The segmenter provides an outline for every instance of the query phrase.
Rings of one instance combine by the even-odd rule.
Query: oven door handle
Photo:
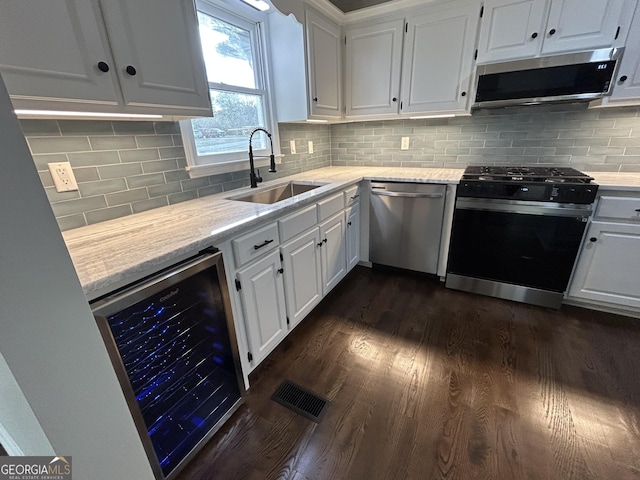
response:
[[[492,199],[462,198],[458,198],[456,204],[456,209],[490,211],[507,213],[537,215],[543,215],[565,217],[577,217],[586,219],[591,215],[592,207],[590,204],[562,204],[556,203],[534,202],[504,201]]]
[[[371,193],[375,195],[387,196],[391,197],[414,198],[442,198],[445,196],[441,193],[435,194],[413,193],[401,192],[397,192],[377,190],[372,190]]]

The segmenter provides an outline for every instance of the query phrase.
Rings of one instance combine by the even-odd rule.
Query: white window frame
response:
[[[255,67],[260,70],[257,74],[262,77],[262,88],[250,89],[214,83],[208,83],[210,89],[227,90],[237,93],[243,93],[254,94],[259,91],[262,95],[265,123],[264,127],[272,134],[273,147],[277,165],[281,163],[282,156],[280,149],[278,127],[274,112],[274,102],[271,77],[269,66],[270,50],[268,40],[268,15],[257,11],[238,0],[197,0],[196,5],[197,10],[250,31]],[[186,169],[191,178],[195,178],[217,174],[248,170],[250,166],[248,155],[248,136],[246,151],[221,154],[198,155],[191,125],[191,120],[184,120],[179,122],[187,163]],[[265,149],[254,150],[254,156],[265,156],[256,158],[254,162],[256,167],[263,167],[269,165],[269,158],[265,158],[271,153],[269,146]]]

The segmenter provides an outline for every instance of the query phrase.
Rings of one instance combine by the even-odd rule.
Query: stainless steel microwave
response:
[[[491,64],[480,65],[477,69],[475,102],[471,108],[492,108],[519,105],[528,105],[552,102],[585,101],[597,99],[610,94],[611,89],[624,48],[607,49]]]

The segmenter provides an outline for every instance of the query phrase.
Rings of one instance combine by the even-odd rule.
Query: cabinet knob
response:
[[[137,71],[133,66],[129,65],[130,66],[127,66],[125,70],[129,75],[134,76],[136,75]]]
[[[551,36],[555,34],[556,33],[556,29],[552,29],[549,31],[549,35]]]
[[[318,247],[322,247],[323,244],[322,241],[317,244]]]
[[[312,101],[317,103],[318,101],[318,97],[314,97],[313,99],[314,100]]]
[[[351,226],[352,224],[352,222],[350,221],[346,223],[348,224],[346,225]]]
[[[640,214],[640,207],[639,209],[635,209],[635,212],[639,212]]]
[[[533,32],[531,36],[532,40],[533,39],[537,38],[538,34],[537,32]]]
[[[393,102],[397,102],[397,98],[395,97],[393,97],[392,100]]]
[[[462,93],[461,91],[461,96],[463,97],[467,95],[467,93],[463,91]]]
[[[322,241],[325,243],[327,243],[327,238],[324,238]]]
[[[280,274],[283,274],[284,270],[285,269],[281,268],[276,271]]]
[[[104,62],[100,61],[97,65],[98,69],[102,72],[107,73],[109,70],[110,69],[108,64]]]
[[[588,240],[591,242],[596,242],[597,240],[597,238],[596,237],[592,237]]]
[[[624,75],[622,76],[621,76],[619,80],[621,83],[626,81],[629,78],[625,75]]]

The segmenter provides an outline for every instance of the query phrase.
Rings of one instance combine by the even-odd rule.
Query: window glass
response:
[[[277,138],[277,133],[270,117],[270,100],[266,85],[263,69],[266,53],[263,47],[262,38],[264,24],[254,18],[242,17],[207,3],[198,3],[198,14],[199,30],[212,106],[213,116],[182,121],[182,128],[188,164],[192,167],[224,164],[225,171],[229,171],[229,165],[238,161],[238,170],[245,168],[240,164],[247,161],[249,135],[254,128],[259,127],[267,129]],[[256,133],[251,141],[255,155],[270,153],[270,145],[265,134]]]

